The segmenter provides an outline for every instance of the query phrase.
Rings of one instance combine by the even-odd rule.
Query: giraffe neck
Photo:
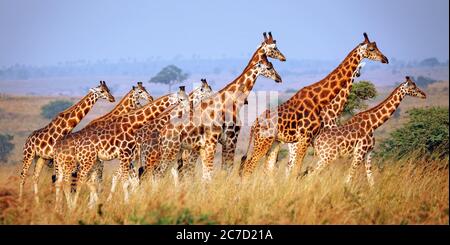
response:
[[[255,66],[252,67],[247,69],[242,72],[236,79],[221,90],[214,96],[219,96],[220,100],[223,105],[221,106],[228,106],[229,103],[225,102],[232,102],[235,109],[239,109],[243,104],[245,100],[248,96],[252,89],[255,84],[256,80],[259,75]]]
[[[359,50],[360,46],[359,45],[354,49],[353,49],[339,65],[329,74],[325,78],[320,81],[306,87],[297,92],[296,95],[293,96],[291,101],[295,103],[300,99],[300,100],[306,96],[311,98],[317,97],[316,102],[318,103],[318,107],[322,109],[332,101],[340,92],[343,88],[348,94],[349,92],[353,81],[353,77],[358,68],[359,65],[363,58],[363,57]]]
[[[170,94],[159,98],[153,102],[149,103],[142,107],[126,114],[122,116],[117,119],[120,124],[125,122],[130,124],[130,126],[137,129],[142,126],[148,121],[153,119],[164,111],[171,106],[173,106],[177,103],[176,94]]]
[[[134,95],[134,90],[132,90],[126,94],[110,112],[103,116],[93,120],[88,124],[88,126],[103,121],[107,121],[117,116],[125,114],[137,108],[137,99]]]
[[[389,119],[398,107],[405,96],[406,92],[401,89],[401,85],[395,89],[386,99],[376,106],[366,111],[359,113],[354,117],[359,118],[364,117],[364,115],[368,115],[370,127],[372,131],[380,126]],[[348,123],[351,123],[352,119],[351,121]]]
[[[243,69],[246,70],[252,67],[259,62],[262,61],[263,57],[264,56],[266,55],[264,50],[262,46],[263,45],[259,46],[252,56],[246,67]]]
[[[90,110],[94,105],[100,96],[95,93],[90,92],[78,102],[74,105],[62,112],[54,119],[50,125],[58,126],[56,128],[61,130],[60,134],[64,135],[71,132],[71,130],[77,126],[78,124]]]
[[[339,92],[322,110],[320,115],[321,119],[322,127],[331,127],[336,126],[336,121],[340,114],[343,110],[347,102],[356,74],[360,71],[361,67],[361,62],[363,59],[362,55],[358,51],[358,47],[349,54],[342,64],[344,70],[347,69],[353,73],[350,77],[343,77],[344,81],[344,85]],[[344,67],[347,61],[349,65],[352,64],[357,64],[355,69],[353,66],[349,67]],[[339,69],[337,69],[333,72],[335,72]],[[338,76],[336,73],[336,77]]]

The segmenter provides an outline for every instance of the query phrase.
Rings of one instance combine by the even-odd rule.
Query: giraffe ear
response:
[[[271,41],[273,41],[273,38],[271,32],[268,32],[270,42]]]
[[[132,86],[132,89],[135,90],[137,88],[134,86]]]
[[[96,93],[98,91],[94,88],[90,88],[89,91],[93,93]]]
[[[364,42],[366,43],[370,43],[370,41],[366,32],[364,32],[363,35],[365,39]]]

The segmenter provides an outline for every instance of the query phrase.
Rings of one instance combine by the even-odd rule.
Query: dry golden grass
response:
[[[449,182],[448,159],[436,162],[420,163],[405,160],[398,162],[378,162],[374,168],[376,184],[374,190],[370,190],[361,166],[353,185],[349,188],[345,188],[344,181],[349,168],[349,160],[343,159],[335,163],[318,176],[298,180],[294,178],[284,179],[284,167],[286,159],[280,160],[280,167],[274,178],[268,178],[259,172],[248,181],[242,183],[235,172],[230,176],[218,171],[211,183],[206,185],[197,180],[184,180],[179,187],[175,188],[169,175],[155,187],[148,182],[143,183],[128,205],[123,204],[120,186],[114,200],[111,204],[104,201],[109,190],[111,173],[117,166],[116,162],[106,164],[105,187],[100,197],[101,208],[87,210],[87,188],[83,189],[80,206],[72,212],[66,211],[62,216],[54,212],[54,191],[50,179],[51,171],[43,171],[40,182],[41,205],[34,204],[29,177],[23,203],[18,203],[17,199],[22,145],[30,132],[45,125],[48,121],[39,116],[41,106],[60,97],[34,97],[0,96],[0,133],[8,133],[14,135],[15,148],[9,157],[8,164],[0,163],[0,224],[178,224],[190,223],[201,224],[449,224]],[[400,117],[391,119],[377,131],[376,137],[378,142],[390,132],[399,127],[407,120],[405,112],[408,108],[435,105],[448,106],[448,81],[428,87],[428,100],[409,98],[402,103]],[[97,103],[78,128],[112,108],[112,104],[102,101]],[[248,140],[248,127],[244,127],[239,138],[237,153],[237,159],[246,151]],[[313,165],[317,159],[310,155],[305,158],[304,166]],[[217,164],[220,159],[220,145],[215,159]]]
[[[229,177],[224,172],[218,171],[210,184],[203,183],[197,178],[184,180],[178,187],[174,186],[171,176],[167,176],[155,186],[149,181],[144,181],[127,205],[122,202],[122,194],[119,189],[112,202],[106,202],[106,196],[109,192],[110,178],[106,179],[100,199],[101,207],[91,210],[87,210],[87,187],[82,192],[79,206],[71,213],[66,208],[63,216],[54,212],[54,192],[50,179],[50,170],[41,177],[41,205],[35,205],[30,184],[27,185],[27,192],[23,203],[17,203],[18,167],[1,167],[0,172],[0,223],[7,224],[449,224],[449,183],[448,160],[438,162],[418,163],[411,161],[405,161],[393,163],[385,162],[382,168],[375,167],[375,188],[370,191],[361,166],[353,184],[347,188],[344,182],[349,166],[349,161],[340,160],[319,175],[300,179],[284,177],[283,163],[272,179],[264,175],[260,171],[246,181],[242,181],[235,172]]]

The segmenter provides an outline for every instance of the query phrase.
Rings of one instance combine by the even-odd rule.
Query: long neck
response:
[[[78,102],[74,105],[59,114],[52,122],[53,125],[58,125],[61,127],[56,127],[61,129],[63,134],[71,132],[72,129],[78,125],[78,124],[86,115],[94,105],[99,98],[97,94],[90,92]]]
[[[262,57],[266,55],[264,50],[261,44],[261,46],[257,48],[257,49],[252,56],[247,65],[244,69],[245,70],[250,69],[248,68],[252,67],[263,59],[264,58]]]
[[[294,101],[297,101],[303,97],[313,97],[317,96],[316,100],[322,110],[326,106],[339,94],[342,89],[346,89],[347,93],[349,93],[353,80],[353,77],[363,57],[358,51],[359,45],[349,53],[344,60],[340,63],[338,67],[336,68],[322,80],[306,87],[297,92],[293,97]]]
[[[341,64],[342,67],[337,68],[334,72],[338,72],[338,68],[341,68],[341,70],[349,70],[352,74],[350,77],[344,76],[340,79],[344,79],[344,85],[339,92],[322,110],[320,115],[322,124],[322,127],[331,127],[336,125],[336,121],[339,116],[343,110],[348,99],[356,74],[361,68],[359,67],[361,62],[363,59],[362,55],[357,52],[357,48],[355,48],[346,58]],[[356,63],[356,67],[352,66]],[[348,71],[344,73],[347,75]],[[338,76],[337,73],[334,75]],[[329,74],[332,75],[333,73]]]
[[[147,122],[157,117],[169,107],[178,103],[176,99],[176,94],[170,94],[161,97],[156,100],[152,102],[147,104],[141,108],[137,109],[118,118],[119,123],[127,121],[126,122],[130,123],[133,128],[138,128],[142,126]]]
[[[361,118],[366,119],[370,126],[373,131],[380,126],[389,119],[398,107],[406,94],[401,88],[401,85],[395,89],[386,99],[376,106],[370,109],[360,113],[354,116],[355,119],[352,118],[349,123],[355,122],[354,121]]]
[[[253,67],[245,70],[233,81],[224,88],[218,92],[215,96],[219,96],[221,103],[228,104],[224,102],[229,102],[233,103],[235,107],[240,108],[243,104],[246,99],[253,88],[255,84],[257,78],[259,74],[257,73],[255,65]]]
[[[134,95],[134,90],[132,90],[126,94],[110,112],[98,118],[91,121],[87,126],[91,125],[104,121],[108,121],[117,116],[125,114],[131,111],[132,110],[137,109],[137,103],[136,98]]]

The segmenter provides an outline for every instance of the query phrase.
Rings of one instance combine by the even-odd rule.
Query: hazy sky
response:
[[[120,58],[135,58],[142,60],[152,57],[171,59],[178,55],[188,59],[194,56],[205,58],[238,57],[248,57],[262,40],[262,31],[272,31],[282,52],[289,58],[304,59],[340,60],[358,43],[363,40],[362,33],[367,32],[387,57],[408,60],[416,60],[431,57],[447,60],[449,51],[449,0],[378,0],[374,1],[350,0],[299,0],[293,1],[281,0],[235,1],[180,0],[148,1],[129,0],[101,1],[74,1],[43,0],[37,1],[13,0],[0,0],[0,66],[6,66],[18,63],[37,65],[55,64],[61,61],[84,59],[94,61],[101,59],[116,60]]]

